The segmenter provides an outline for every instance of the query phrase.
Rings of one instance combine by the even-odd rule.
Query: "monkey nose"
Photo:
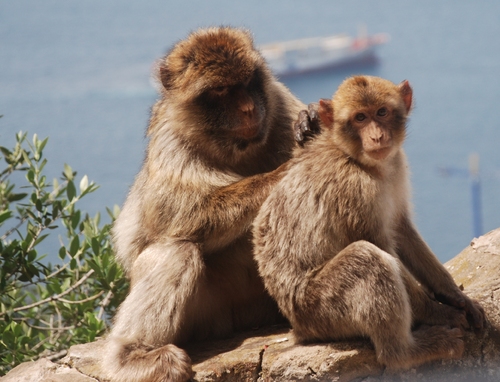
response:
[[[253,102],[247,102],[241,105],[240,104],[240,109],[243,113],[248,114],[252,113],[254,109],[254,105]]]

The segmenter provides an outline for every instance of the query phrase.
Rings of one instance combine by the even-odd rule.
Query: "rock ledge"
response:
[[[446,265],[458,284],[463,286],[466,294],[482,303],[491,324],[479,338],[473,333],[465,334],[466,350],[463,359],[436,362],[400,373],[390,374],[376,362],[374,351],[369,341],[363,340],[304,345],[294,345],[292,332],[288,327],[282,326],[271,327],[240,334],[231,339],[197,344],[188,349],[193,361],[196,374],[194,380],[199,382],[218,381],[250,381],[254,382],[285,381],[416,381],[500,381],[500,228],[477,239]],[[70,347],[67,355],[57,363],[44,359],[19,365],[0,380],[4,382],[58,382],[69,381],[76,382],[107,381],[100,368],[103,340]]]

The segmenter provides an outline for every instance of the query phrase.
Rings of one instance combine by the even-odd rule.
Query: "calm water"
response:
[[[413,86],[416,105],[409,126],[410,132],[406,146],[411,165],[416,220],[422,234],[442,261],[448,260],[466,246],[473,237],[469,179],[459,177],[442,177],[437,170],[440,166],[467,167],[469,153],[476,152],[480,154],[484,232],[500,226],[500,2],[459,0],[434,2],[430,0],[398,1],[381,0],[317,1],[264,0],[240,2],[232,0],[192,1],[152,0],[141,3],[129,0],[85,1],[49,0],[18,0],[0,2],[0,115],[0,145],[13,145],[15,132],[22,130],[50,137],[46,152],[51,177],[58,176],[64,163],[68,163],[82,175],[86,174],[102,187],[87,199],[83,207],[92,214],[114,204],[121,204],[142,160],[145,145],[144,134],[150,107],[157,97],[149,81],[152,64],[175,42],[197,27],[222,24],[249,27],[253,32],[257,43],[341,33],[355,34],[362,23],[373,33],[388,32],[392,40],[379,50],[380,64],[373,66],[294,78],[284,81],[304,102],[330,96],[341,81],[350,74],[363,73],[381,76],[397,82],[407,78]]]

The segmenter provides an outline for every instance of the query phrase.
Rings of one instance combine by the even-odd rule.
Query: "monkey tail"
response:
[[[191,360],[185,351],[172,344],[168,344],[161,347],[155,347],[138,343],[127,343],[116,338],[108,338],[107,350],[103,367],[107,373],[107,377],[114,382],[185,382],[189,380],[193,377],[192,365]]]

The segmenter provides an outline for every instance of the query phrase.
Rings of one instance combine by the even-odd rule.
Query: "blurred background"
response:
[[[101,186],[99,190],[83,199],[81,207],[91,214],[124,202],[127,191],[140,167],[146,143],[144,136],[151,106],[158,97],[151,80],[152,65],[176,42],[198,27],[225,25],[246,27],[252,31],[257,44],[345,33],[354,36],[365,26],[369,34],[388,33],[391,40],[377,49],[378,62],[287,78],[282,81],[306,104],[330,96],[345,77],[360,73],[380,76],[398,82],[407,78],[413,86],[415,105],[409,125],[409,134],[405,146],[411,166],[415,218],[422,235],[443,262],[458,254],[476,234],[473,222],[473,180],[469,170],[469,156],[479,157],[480,202],[482,233],[500,226],[500,1],[443,0],[438,2],[430,0],[399,1],[379,0],[322,1],[260,0],[245,1],[223,0],[202,1],[152,0],[141,2],[129,0],[43,0],[17,0],[0,2],[0,115],[0,146],[12,147],[18,130],[50,138],[44,153],[49,162],[47,170],[50,178],[59,176],[65,162],[78,171],[78,179],[85,174]]]

